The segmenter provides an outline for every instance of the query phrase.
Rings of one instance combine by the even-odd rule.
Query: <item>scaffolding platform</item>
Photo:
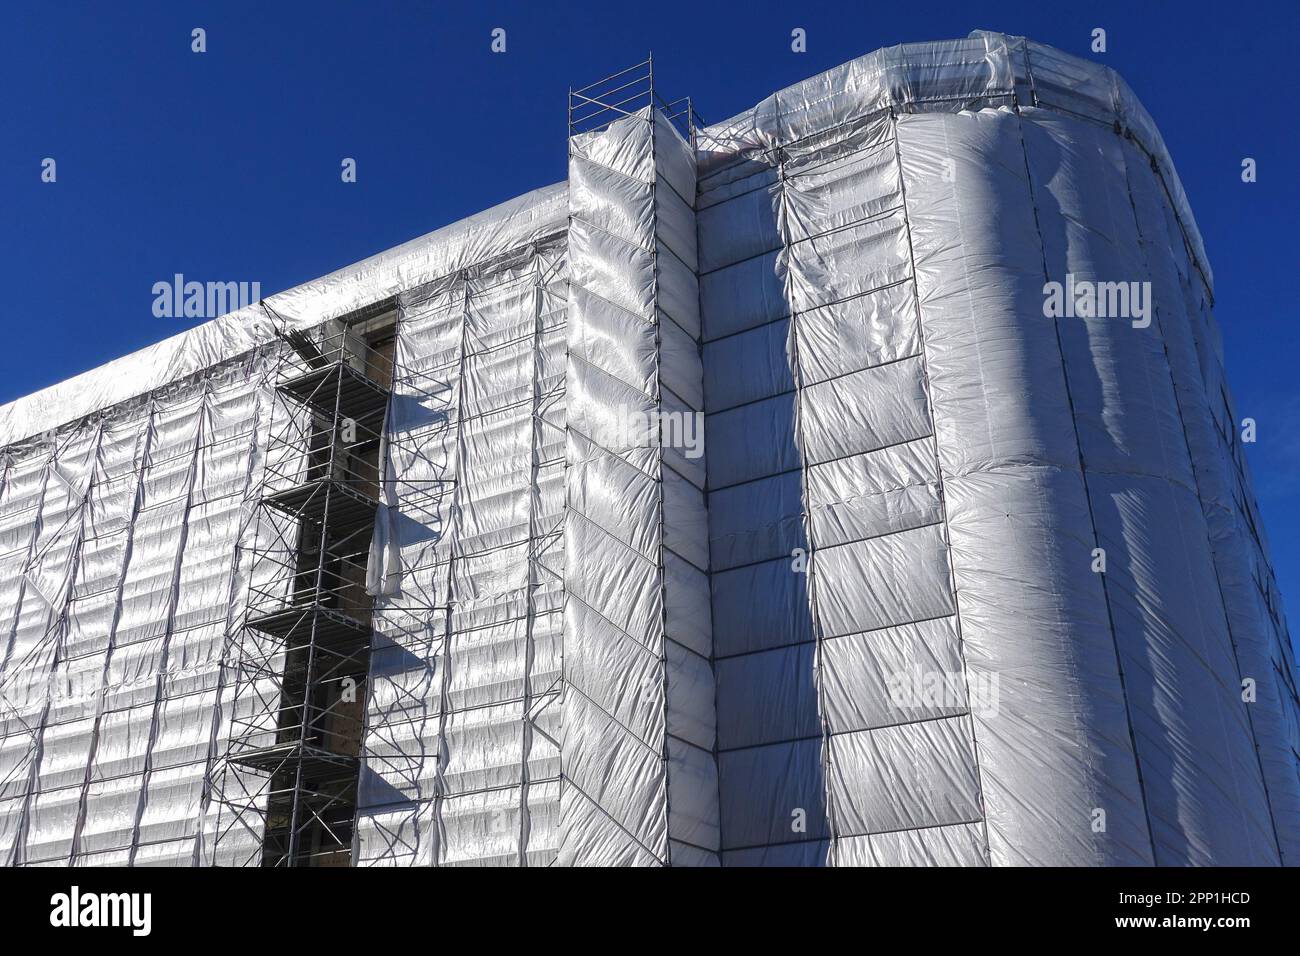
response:
[[[246,626],[283,640],[290,650],[295,650],[313,643],[318,647],[345,646],[364,640],[368,646],[371,630],[370,624],[338,610],[315,605],[300,607],[290,607],[275,611],[249,616]]]
[[[348,417],[356,419],[382,412],[388,400],[389,392],[362,372],[343,361],[337,361],[330,365],[305,371],[282,380],[276,388],[322,413],[331,413],[336,406]]]
[[[358,367],[390,370],[395,360],[368,347],[359,327],[373,329],[372,315],[357,325],[345,322],[325,323],[317,337],[302,331],[283,333],[282,361],[273,380],[281,416],[270,423],[267,466],[259,500],[259,534],[253,548],[249,609],[233,666],[237,715],[216,798],[231,810],[218,827],[217,844],[238,829],[252,832],[263,851],[247,860],[266,866],[345,865],[349,858],[359,769],[358,757],[348,751],[359,747],[365,692],[350,697],[345,691],[363,688],[370,660],[372,600],[364,588],[365,560],[379,503],[379,449],[390,392]]]
[[[255,513],[257,530],[251,550],[246,608],[228,665],[234,696],[229,749],[213,779],[214,798],[220,805],[214,841],[218,857],[226,847],[244,865],[281,866],[348,865],[351,858],[360,765],[367,681],[374,633],[374,598],[367,593],[368,560],[381,500],[398,500],[409,519],[437,523],[449,485],[420,431],[389,427],[387,416],[393,391],[416,403],[434,400],[444,386],[428,371],[405,368],[397,361],[395,303],[386,312],[380,303],[345,318],[327,320],[309,329],[282,330],[278,362],[263,381],[275,396]],[[445,612],[446,596],[417,593],[404,596],[402,609],[422,622]],[[385,453],[420,462],[426,478],[389,478]]]
[[[377,499],[356,487],[357,482],[344,479],[325,477],[293,485],[265,496],[261,501],[290,517],[304,519],[319,525],[327,519],[337,529],[372,523],[378,507]]]
[[[261,773],[273,774],[301,762],[304,775],[315,781],[324,782],[332,776],[343,777],[356,772],[359,760],[355,756],[335,753],[325,749],[293,741],[232,753],[228,759],[232,762]]]

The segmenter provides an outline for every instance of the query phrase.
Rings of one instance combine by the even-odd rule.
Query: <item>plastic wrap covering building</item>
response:
[[[569,178],[0,409],[0,858],[11,865],[1105,865],[1272,864],[1300,862],[1300,732],[1294,660],[1224,377],[1209,266],[1186,198],[1154,122],[1114,72],[1023,39],[981,31],[964,40],[886,48],[778,93],[724,123],[703,127],[689,103],[661,101],[648,62],[570,95]]]

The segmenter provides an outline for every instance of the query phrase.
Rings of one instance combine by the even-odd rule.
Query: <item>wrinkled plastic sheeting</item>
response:
[[[1230,632],[1160,325],[1139,329],[1120,318],[1057,323],[1098,544],[1108,554],[1107,593],[1158,864],[1277,864],[1279,847],[1241,685],[1241,663]],[[1021,129],[1037,206],[1048,275],[1098,280],[1149,274],[1125,166],[1141,160],[1112,133],[1053,113],[1026,112]],[[1116,407],[1115,394],[1143,395],[1143,402]],[[1232,781],[1228,792],[1210,782]],[[1183,560],[1167,560],[1171,547]]]
[[[368,583],[377,601],[355,851],[361,865],[781,865],[1264,864],[1300,860],[1300,736],[1292,653],[1225,378],[1208,266],[1187,200],[1153,121],[1113,71],[1020,38],[982,31],[962,40],[883,49],[773,95],[745,114],[698,132],[695,157],[662,117],[643,114],[570,141],[569,183],[526,196],[0,409],[0,440],[10,443],[0,494],[0,606],[9,615],[0,678],[0,851],[9,862],[212,863],[213,812],[201,789],[238,706],[216,675],[249,572],[231,559],[248,534],[264,403],[254,362],[275,321],[307,326],[397,296],[399,364],[385,434],[386,481]],[[1044,316],[1044,282],[1082,279],[1152,282],[1151,324]],[[655,415],[705,413],[706,458],[660,442]]]
[[[743,113],[700,131],[697,146],[702,176],[731,163],[737,154],[761,153],[882,112],[906,113],[975,111],[1004,106],[1040,106],[1082,116],[1131,136],[1155,163],[1195,265],[1212,290],[1213,279],[1200,234],[1173,162],[1154,122],[1126,82],[1111,68],[1024,38],[979,29],[965,39],[906,44],[880,49],[778,92]]]
[[[699,207],[705,386],[709,448],[709,505],[723,860],[728,865],[798,865],[902,860],[902,833],[963,833],[965,850],[947,861],[984,862],[982,808],[937,478],[936,454],[893,128],[888,116],[723,166],[701,180]],[[951,674],[951,697],[928,704],[892,698],[896,679]]]
[[[0,409],[0,431],[8,443],[0,499],[7,539],[0,599],[6,618],[0,655],[0,857],[11,863],[124,865],[241,864],[260,855],[260,835],[221,819],[210,789],[235,718],[247,723],[274,699],[273,679],[245,688],[239,700],[220,674],[250,587],[275,589],[278,581],[252,580],[251,543],[286,529],[256,528],[256,507],[274,393],[266,386],[272,323],[310,325],[474,263],[553,236],[564,227],[566,188],[543,189],[267,301],[270,311],[260,305],[216,320]],[[533,632],[528,640],[512,638],[508,621],[498,638],[461,656],[476,664],[499,649],[541,648],[533,672],[540,685],[548,681],[546,661],[558,654],[558,600],[553,598],[556,629],[548,631],[544,612],[518,616]],[[491,727],[518,728],[519,714],[482,709],[473,720],[447,718],[448,737],[479,751],[481,764],[499,759],[484,741],[513,736]],[[514,514],[531,492],[502,493],[531,481],[527,466],[522,477],[495,476],[474,500],[484,528]],[[536,478],[551,515],[562,507],[562,419],[538,454],[553,463]],[[526,793],[538,859],[547,863],[547,819],[556,798],[553,773]],[[532,369],[535,348],[530,338],[507,364],[484,362],[484,392],[508,397],[533,382],[499,383],[522,364]],[[498,812],[471,808],[485,800],[480,790],[448,804],[463,812],[466,834]],[[477,558],[465,581],[511,579],[489,559]],[[550,381],[561,381],[562,332],[551,330]],[[550,325],[563,324],[563,304],[553,290],[541,293]],[[444,851],[473,861],[490,852],[470,843]],[[545,777],[545,744],[534,747],[534,777]],[[410,535],[411,520],[393,510],[397,533]],[[395,654],[379,651],[377,661],[396,675]],[[484,305],[479,314],[511,313],[510,304]],[[524,293],[531,329],[536,290]],[[293,474],[293,451],[274,468]],[[483,669],[483,687],[503,678]],[[491,694],[469,695],[481,705]]]
[[[153,399],[127,402],[60,432],[55,441],[38,440],[8,449],[0,495],[6,542],[0,601],[4,613],[0,692],[0,856],[7,864],[176,865],[211,862],[216,810],[205,787],[212,765],[223,754],[236,704],[222,680],[223,654],[239,616],[248,582],[247,548],[257,530],[250,518],[271,395],[264,385],[264,357],[258,355],[209,369]],[[220,863],[260,852],[260,842],[235,839],[222,844]]]
[[[1151,168],[1128,146],[1124,148],[1124,165],[1144,259],[1157,306],[1153,318],[1162,335],[1211,548],[1217,582],[1241,678],[1252,678],[1257,695],[1248,712],[1248,726],[1255,739],[1276,835],[1285,863],[1300,857],[1300,777],[1294,771],[1294,754],[1300,741],[1300,716],[1295,705],[1295,667],[1275,579],[1268,565],[1267,543],[1239,444],[1227,440],[1238,422],[1224,377],[1218,330],[1208,307],[1208,296],[1178,236],[1178,225]]]
[[[1238,467],[1201,242],[1159,135],[1138,102],[1111,71],[1019,39],[981,33],[965,41],[884,50],[777,94],[744,115],[701,132],[699,220],[723,862],[730,865],[920,863],[1066,864],[1257,864],[1295,858],[1297,740],[1291,657],[1250,492]],[[1154,280],[1155,322],[1145,333],[1118,319],[1045,319],[1043,282],[1076,279]],[[899,676],[946,675],[941,692],[901,709],[895,699]],[[906,733],[913,775],[899,772],[875,738],[916,727],[955,733]],[[1256,678],[1261,700],[1243,706],[1239,680]],[[1092,573],[1093,547],[1109,556],[1107,575]]]
[[[1277,862],[1279,843],[1238,682],[1240,660],[1233,650],[1196,480],[1159,324],[1142,331],[1123,318],[1041,320],[1044,280],[1139,281],[1147,275],[1125,165],[1149,165],[1110,131],[1044,110],[900,118],[899,133],[934,396],[959,593],[973,596],[962,603],[962,629],[971,677],[1002,676],[998,714],[976,717],[994,862],[1042,863],[1061,858],[1061,822],[1105,813],[1106,841],[1092,840],[1078,862],[1184,864]],[[1029,743],[1053,725],[1076,737],[1087,728],[1082,764]],[[1106,575],[1092,573],[1092,548],[1105,549]],[[1090,707],[1087,714],[1060,705],[1071,696]],[[1080,688],[1076,695],[1061,695],[1064,683]],[[1141,394],[1141,406],[1116,399]],[[1001,728],[1023,722],[1024,734]],[[1181,560],[1168,561],[1171,542]]]
[[[1072,862],[1152,862],[1101,579],[1089,570],[1092,532],[1054,326],[1042,316],[1042,266],[1014,113],[991,111],[967,116],[902,117],[898,130],[918,274],[918,286],[968,671],[978,681],[1000,680],[998,708],[975,717],[989,813],[989,837],[995,862],[1031,863],[1063,858],[1063,833],[1073,838]],[[1094,806],[1107,810],[1109,841],[1091,847],[1086,822]],[[1029,745],[1040,732],[1044,741],[1070,735],[1087,756]],[[1085,688],[1076,710],[1063,686]],[[944,178],[945,162],[955,164],[952,183]],[[1062,559],[1073,549],[1077,561]]]
[[[555,858],[559,783],[557,690],[562,612],[561,522],[564,509],[564,351],[566,318],[563,232],[505,250],[501,254],[401,293],[398,300],[397,363],[384,440],[387,478],[371,570],[376,577],[373,646],[358,798],[357,866],[549,865]]]
[[[559,863],[566,865],[717,865],[719,844],[712,646],[709,614],[704,462],[687,443],[670,440],[660,421],[682,422],[679,439],[699,438],[703,388],[700,362],[694,159],[684,141],[657,111],[646,111],[570,141],[570,293],[564,656]]]

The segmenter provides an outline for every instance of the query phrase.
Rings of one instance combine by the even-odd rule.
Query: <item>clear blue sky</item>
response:
[[[706,120],[721,120],[783,86],[884,45],[963,36],[976,27],[1023,34],[1087,57],[1092,27],[1108,30],[1107,62],[1123,74],[1159,123],[1189,194],[1213,264],[1229,372],[1241,414],[1257,418],[1260,438],[1249,454],[1282,588],[1294,617],[1300,607],[1300,407],[1296,231],[1300,226],[1298,4],[1281,0],[1239,5],[1152,2],[1046,4],[1039,2],[810,3],[806,2],[464,3],[405,0],[65,2],[6,0],[0,10],[0,300],[5,332],[0,357],[1,403],[173,334],[188,323],[152,317],[152,285],[178,272],[200,280],[259,280],[265,295],[282,290],[565,175],[565,92],[638,60],[653,48],[661,90],[693,97]],[[1248,186],[1238,176],[1244,155],[1258,160],[1259,182]],[[358,159],[358,183],[340,183],[340,160]],[[38,180],[44,156],[58,160],[57,185]],[[507,54],[488,51],[492,28],[507,29]],[[207,30],[208,53],[190,52],[190,30]],[[808,52],[790,52],[790,31],[807,29]]]

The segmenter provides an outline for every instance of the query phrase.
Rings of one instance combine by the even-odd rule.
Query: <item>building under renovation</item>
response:
[[[980,31],[963,40],[885,48],[775,94],[725,122],[703,125],[689,102],[660,96],[649,61],[571,94],[568,178],[0,408],[0,860],[12,865],[1160,865],[1300,863],[1300,729],[1295,662],[1224,374],[1209,262],[1170,157],[1150,116],[1114,71],[1021,38]]]

